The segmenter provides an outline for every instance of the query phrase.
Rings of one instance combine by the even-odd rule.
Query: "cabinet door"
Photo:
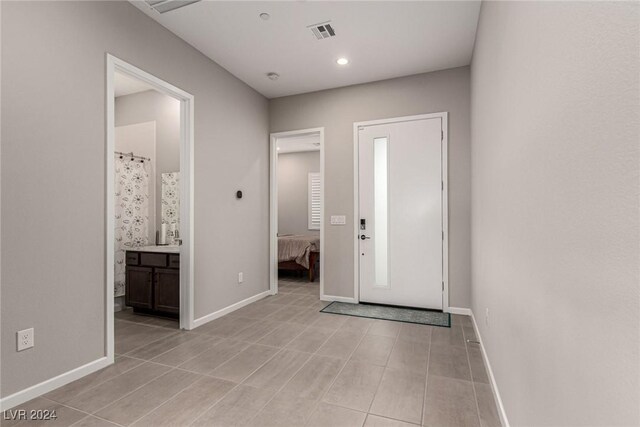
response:
[[[167,269],[155,268],[155,291],[154,308],[155,310],[170,313],[179,313],[180,303],[180,285],[179,270],[173,269]]]
[[[126,266],[126,291],[125,302],[127,306],[138,308],[153,309],[153,268],[137,267]]]

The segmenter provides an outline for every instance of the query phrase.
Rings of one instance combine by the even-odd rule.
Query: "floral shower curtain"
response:
[[[179,186],[180,172],[173,172],[171,173],[162,173],[162,195],[161,218],[163,224],[167,224],[169,229],[173,225],[178,233],[180,232],[179,226],[180,224],[179,217],[180,207]],[[175,244],[174,240],[175,236],[171,235],[167,237],[167,239],[169,244]]]
[[[150,175],[149,170],[150,166],[148,161],[133,160],[129,157],[116,157],[115,162],[115,271],[115,297],[125,295],[125,251],[130,248],[148,245],[149,227],[149,181]]]

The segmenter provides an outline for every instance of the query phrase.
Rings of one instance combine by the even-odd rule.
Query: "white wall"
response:
[[[512,426],[636,426],[640,424],[640,328],[639,151],[640,7],[639,3],[591,2],[483,2],[472,66],[472,307]],[[488,325],[483,313],[490,311]]]
[[[110,53],[190,93],[195,96],[195,313],[198,318],[268,289],[268,138],[268,104],[266,99],[127,2],[1,2],[2,52],[1,240],[2,288],[1,313],[0,395],[4,397],[95,360],[105,355],[105,270],[105,232],[106,195],[106,137],[106,52]],[[15,331],[35,327],[35,348],[19,353],[15,352]],[[235,191],[241,188],[246,196],[240,201],[235,199]],[[237,285],[237,272],[244,271],[244,284]]]
[[[180,172],[180,102],[176,99],[153,90],[117,97],[115,101],[115,125],[120,126],[151,121],[156,121],[156,154],[153,164],[155,175],[154,185],[155,191],[155,222],[157,229],[162,222],[161,198],[162,184],[162,173]],[[155,227],[151,243],[155,242]]]
[[[278,234],[284,234],[319,235],[319,230],[308,230],[308,173],[320,172],[320,151],[315,151],[278,154]]]
[[[353,298],[353,282],[354,272],[353,253],[356,240],[353,234],[353,122],[446,111],[449,112],[449,218],[450,305],[457,307],[470,307],[470,141],[469,130],[470,108],[469,67],[462,67],[447,70],[275,99],[270,100],[270,131],[275,132],[320,127],[325,127],[325,267],[325,294]],[[329,220],[331,215],[347,215],[347,226],[331,226]]]

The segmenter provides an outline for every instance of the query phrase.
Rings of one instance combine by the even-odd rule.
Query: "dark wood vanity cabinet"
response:
[[[127,306],[152,310],[153,308],[153,268],[126,266],[126,287],[125,302]]]
[[[180,285],[179,270],[175,269],[156,268],[154,274],[154,309],[158,311],[179,314],[179,291]]]
[[[179,314],[180,300],[180,282],[179,267],[180,261],[179,254],[148,252],[126,251],[126,285],[125,304],[134,308],[134,311],[152,314],[168,315],[175,317]]]

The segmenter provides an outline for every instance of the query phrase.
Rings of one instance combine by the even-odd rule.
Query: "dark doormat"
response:
[[[420,309],[381,305],[369,304],[358,304],[338,302],[333,302],[321,310],[320,312],[360,317],[379,319],[409,323],[422,324],[443,327],[451,327],[450,313]]]

